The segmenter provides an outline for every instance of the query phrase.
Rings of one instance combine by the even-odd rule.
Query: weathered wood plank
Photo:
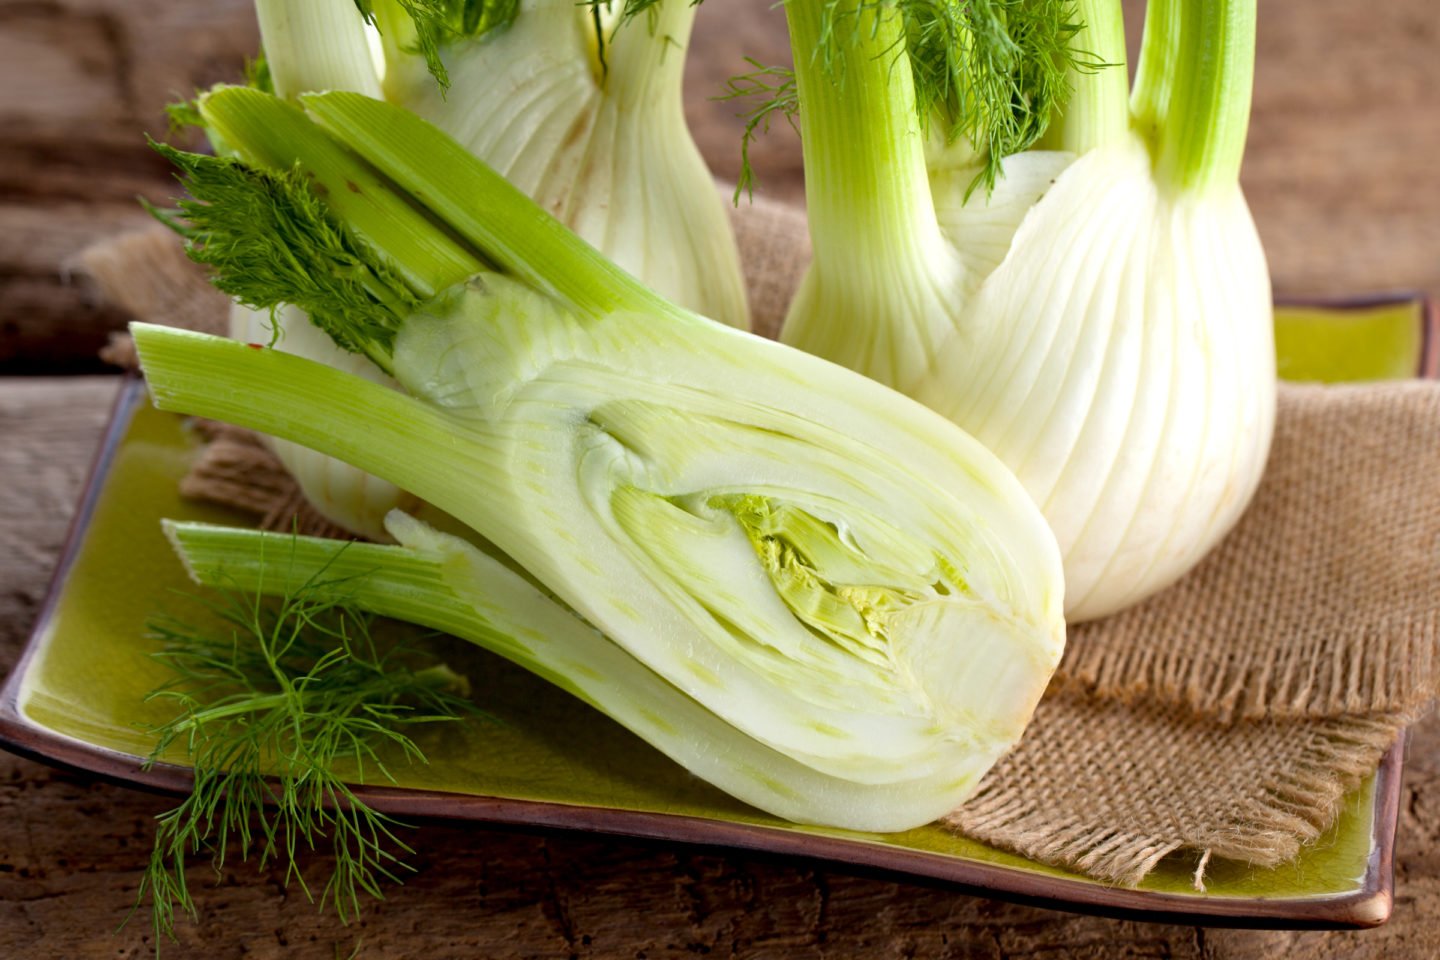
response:
[[[0,371],[27,373],[97,369],[95,350],[126,320],[118,311],[97,307],[85,285],[71,282],[67,267],[85,246],[141,220],[136,195],[160,200],[174,192],[167,166],[146,147],[144,132],[165,133],[164,104],[233,75],[245,58],[256,50],[257,36],[248,0],[169,3],[157,0],[10,0],[0,3]]]

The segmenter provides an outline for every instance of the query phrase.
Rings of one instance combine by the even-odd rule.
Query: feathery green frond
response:
[[[409,847],[396,835],[397,821],[366,806],[346,781],[393,780],[388,763],[425,761],[422,751],[403,730],[422,724],[451,721],[477,712],[467,700],[465,678],[400,642],[380,643],[372,633],[370,617],[351,611],[345,598],[355,584],[322,571],[275,603],[234,593],[208,605],[225,626],[214,634],[172,619],[151,623],[153,635],[164,644],[156,656],[174,675],[146,699],[173,702],[177,716],[154,730],[157,742],[146,766],[180,749],[195,770],[192,793],[159,819],[152,855],[137,896],[136,909],[149,896],[158,951],[162,935],[173,937],[175,911],[197,914],[185,874],[187,857],[208,849],[217,872],[233,850],[244,860],[255,854],[261,868],[278,859],[286,865],[285,884],[295,881],[312,900],[297,859],[301,850],[326,845],[333,857],[333,868],[318,898],[345,922],[359,913],[361,892],[383,899],[383,882],[398,882]]]
[[[394,269],[343,225],[330,218],[324,203],[298,168],[276,174],[228,158],[199,155],[154,142],[151,146],[177,166],[190,197],[178,201],[178,212],[152,211],[161,221],[184,237],[189,257],[212,268],[214,285],[246,305],[265,310],[287,303],[302,308],[345,349],[366,354],[384,367],[391,349],[398,319],[411,313],[421,301]]]
[[[755,68],[751,72],[734,75],[726,83],[725,91],[715,98],[721,100],[757,98],[759,102],[740,115],[746,123],[741,146],[741,167],[733,198],[737,205],[742,192],[752,196],[756,178],[750,156],[750,147],[760,135],[768,133],[771,122],[776,116],[782,116],[795,130],[799,107],[798,91],[793,69],[777,66],[767,66],[748,56],[745,61]]]
[[[916,112],[923,127],[938,123],[945,142],[968,138],[985,161],[976,183],[992,188],[1002,160],[1033,145],[1071,93],[1066,78],[1070,68],[1097,69],[1094,58],[1072,49],[1071,42],[1082,26],[1076,20],[1073,0],[866,0],[859,4],[830,0],[823,5],[823,30],[814,56],[838,82],[844,82],[841,49],[878,21],[859,15],[866,10],[904,18],[904,40],[889,54],[908,63],[913,79]]]

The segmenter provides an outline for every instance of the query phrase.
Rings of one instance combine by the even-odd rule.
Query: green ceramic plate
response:
[[[1349,302],[1341,306],[1322,302],[1290,301],[1277,306],[1275,321],[1277,368],[1281,378],[1294,381],[1366,381],[1436,376],[1436,320],[1434,305],[1418,297],[1398,295]]]
[[[1138,889],[1115,888],[970,841],[934,826],[895,835],[872,835],[795,826],[763,815],[702,784],[615,723],[500,659],[458,642],[444,651],[448,662],[471,678],[477,700],[497,719],[439,731],[423,745],[432,762],[425,766],[394,766],[399,783],[359,790],[374,806],[396,813],[592,831],[769,852],[955,885],[991,896],[1147,919],[1286,926],[1369,926],[1385,921],[1390,908],[1391,862],[1400,780],[1400,750],[1392,750],[1378,774],[1352,795],[1335,827],[1293,862],[1269,871],[1225,863],[1210,868],[1207,893],[1191,889],[1192,862],[1166,862]],[[145,623],[158,609],[192,618],[205,616],[158,526],[160,517],[232,522],[242,519],[179,499],[176,487],[196,449],[179,418],[153,410],[139,381],[126,381],[47,604],[21,661],[0,692],[0,739],[19,752],[135,784],[184,791],[189,773],[177,764],[139,768],[151,744],[141,725],[166,719],[141,700],[164,677],[149,655]],[[1427,311],[1411,299],[1365,315],[1311,305],[1281,313],[1285,344],[1329,339],[1331,330],[1363,323],[1366,344],[1387,336],[1386,369],[1419,372],[1434,337],[1417,331]],[[1285,347],[1287,361],[1334,378],[1335,362],[1317,349]],[[1351,350],[1349,356],[1365,355],[1364,376],[1378,369],[1367,352]]]

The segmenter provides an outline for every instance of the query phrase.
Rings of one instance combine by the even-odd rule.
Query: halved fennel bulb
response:
[[[337,341],[367,353],[402,385],[400,392],[282,352],[143,325],[133,328],[153,397],[161,407],[229,420],[315,448],[415,492],[490,545],[492,555],[395,513],[389,525],[400,547],[296,543],[315,565],[335,556],[371,571],[353,585],[357,603],[461,634],[575,691],[714,785],[789,820],[868,830],[906,830],[953,809],[1022,732],[1064,648],[1063,585],[1055,539],[1020,484],[985,447],[927,408],[841,367],[695,316],[645,289],[542,214],[505,182],[414,116],[365,98],[331,93],[305,100],[330,137],[381,172],[406,205],[385,211],[328,206],[328,180],[350,172],[326,166],[324,150],[299,138],[293,176],[173,153],[191,174],[188,236],[228,289],[264,282],[276,300],[300,301]],[[492,267],[430,298],[418,298],[403,274],[429,272],[420,259],[391,271],[354,242],[434,219],[437,235]],[[175,530],[194,570],[262,563],[259,534]],[[295,282],[329,284],[313,296],[273,277],[256,281],[232,272],[278,242],[311,265]],[[272,139],[279,125],[250,91],[210,95],[207,110],[244,113],[234,138]],[[226,209],[238,193],[275,215],[279,229]],[[359,257],[368,271],[358,285],[330,268]]]

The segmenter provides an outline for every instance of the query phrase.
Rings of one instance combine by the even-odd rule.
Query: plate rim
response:
[[[427,821],[456,821],[545,832],[588,833],[653,843],[680,843],[690,848],[773,856],[901,882],[937,885],[970,895],[1057,910],[1147,922],[1278,929],[1364,929],[1382,925],[1391,915],[1394,899],[1394,854],[1407,732],[1383,755],[1374,784],[1370,852],[1359,889],[1346,893],[1287,898],[1195,896],[1141,890],[863,840],[829,836],[800,829],[656,812],[365,784],[354,786],[356,795],[381,812]],[[29,719],[19,707],[23,684],[58,608],[60,595],[93,519],[100,496],[134,414],[148,396],[142,377],[132,372],[123,375],[43,601],[20,654],[0,689],[0,747],[42,764],[84,773],[127,788],[170,794],[186,794],[193,780],[188,767],[160,763],[143,770],[141,757],[61,734]],[[1276,297],[1276,305],[1346,310],[1412,302],[1420,306],[1422,337],[1419,377],[1435,377],[1440,370],[1440,314],[1433,300],[1417,292],[1393,292],[1337,299]]]
[[[1314,308],[1341,311],[1360,310],[1405,304],[1416,304],[1419,308],[1421,343],[1414,379],[1440,379],[1440,303],[1422,290],[1401,288],[1335,297],[1295,295],[1274,295],[1273,302],[1275,307]]]

